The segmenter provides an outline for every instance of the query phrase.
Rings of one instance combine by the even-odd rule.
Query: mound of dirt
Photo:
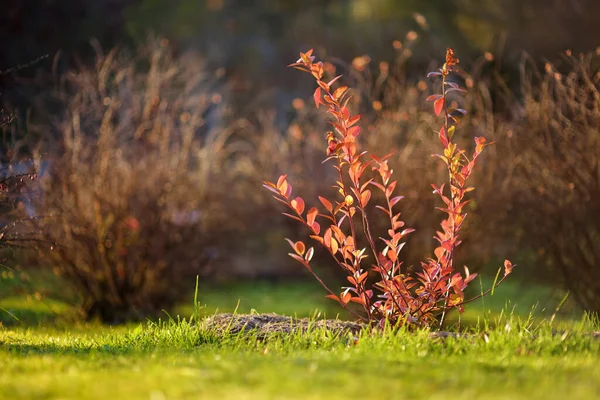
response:
[[[355,322],[336,320],[310,320],[306,318],[301,319],[284,316],[276,314],[227,314],[218,314],[208,318],[204,321],[206,329],[214,329],[218,332],[226,332],[234,334],[251,331],[256,333],[260,336],[264,336],[276,333],[288,334],[298,332],[306,332],[325,328],[335,334],[343,334],[347,333],[356,334],[366,326]]]
[[[325,329],[334,334],[341,335],[349,334],[356,335],[368,325],[350,321],[334,320],[310,320],[306,318],[300,319],[271,313],[263,314],[237,314],[225,313],[208,317],[204,322],[204,328],[222,333],[238,334],[244,332],[255,332],[259,338],[264,338],[272,334],[279,334],[304,333],[316,330]],[[479,338],[486,340],[488,334],[473,334],[443,331],[429,332],[430,339],[466,338],[473,340]],[[553,330],[552,336],[578,335],[600,339],[600,332],[582,333],[574,333],[562,330]],[[539,336],[535,334],[531,338],[535,339]]]

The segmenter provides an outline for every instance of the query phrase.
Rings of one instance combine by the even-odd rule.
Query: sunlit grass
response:
[[[461,329],[469,335],[460,338],[432,339],[427,331],[350,334],[336,334],[320,329],[307,333],[261,337],[252,332],[235,335],[203,329],[196,323],[204,316],[220,312],[270,312],[301,317],[320,314],[333,319],[339,311],[335,303],[325,298],[317,285],[307,282],[271,284],[257,282],[209,288],[200,286],[196,298],[200,308],[194,307],[193,292],[189,302],[165,314],[165,320],[116,327],[74,322],[69,317],[75,310],[64,302],[32,296],[12,296],[0,300],[0,319],[5,327],[0,330],[0,398],[15,399],[46,398],[77,399],[253,398],[302,399],[367,397],[428,399],[463,398],[510,399],[596,398],[600,392],[600,340],[590,334],[600,328],[596,320],[584,319],[567,305],[552,319],[564,293],[555,293],[543,287],[528,285],[526,289],[514,283],[503,285],[483,303],[474,301],[463,316]],[[489,279],[484,279],[483,286],[489,286]],[[513,305],[507,307],[508,297]]]
[[[428,332],[387,332],[383,334],[363,334],[352,338],[319,330],[306,334],[273,337],[261,340],[251,333],[237,335],[223,334],[203,330],[191,321],[172,321],[144,324],[132,329],[98,327],[86,330],[26,329],[0,330],[0,397],[14,399],[45,398],[78,399],[120,398],[135,399],[160,398],[329,398],[347,398],[357,396],[384,398],[463,398],[524,399],[595,398],[600,390],[600,341],[586,334],[596,328],[591,321],[583,321],[573,325],[569,334],[553,334],[551,326],[531,327],[514,317],[504,319],[504,328],[477,332],[466,338],[431,339]]]

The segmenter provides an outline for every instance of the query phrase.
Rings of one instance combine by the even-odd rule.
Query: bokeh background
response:
[[[497,143],[488,149],[473,180],[475,190],[459,259],[492,280],[505,257],[517,262],[515,293],[542,285],[551,297],[568,289],[574,308],[600,311],[600,36],[600,3],[593,0],[136,0],[4,0],[0,12],[0,89],[3,114],[1,153],[2,163],[4,268],[0,282],[0,299],[22,294],[74,304],[84,318],[116,323],[156,314],[189,298],[198,275],[201,288],[218,288],[241,282],[270,282],[271,286],[256,286],[269,293],[290,282],[303,282],[308,276],[286,256],[284,237],[298,239],[307,232],[280,216],[281,208],[260,185],[287,172],[298,193],[316,201],[317,194],[333,194],[331,171],[323,164],[327,121],[310,103],[313,81],[286,66],[311,47],[330,73],[344,73],[344,83],[354,88],[353,109],[363,115],[363,146],[376,155],[396,151],[391,159],[404,199],[401,205],[407,224],[416,229],[404,251],[405,264],[416,266],[432,253],[434,233],[441,216],[429,184],[444,181],[443,166],[429,155],[437,151],[436,119],[424,99],[436,89],[424,76],[441,64],[447,47],[454,47],[464,71],[456,80],[469,90],[462,102],[470,115],[461,125],[459,140],[468,147],[473,136],[484,136]],[[321,253],[316,264],[329,282],[344,282]],[[305,299],[304,288],[293,294]]]

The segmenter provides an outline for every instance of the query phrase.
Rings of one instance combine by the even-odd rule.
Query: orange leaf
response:
[[[332,236],[332,232],[331,228],[327,228],[323,236],[324,243],[329,249],[330,245]]]
[[[341,301],[344,305],[348,304],[352,296],[348,290],[340,295],[341,297]]]
[[[439,116],[444,106],[444,98],[442,97],[434,101],[434,111],[437,117],[438,116]]]
[[[317,208],[313,207],[307,213],[306,217],[307,221],[307,225],[312,226],[318,214],[318,212]]]
[[[347,132],[348,134],[349,135],[353,137],[357,137],[360,132],[360,127],[358,126],[351,126],[353,127],[349,128]]]
[[[318,197],[320,201],[327,210],[327,212],[328,210],[331,214],[333,209],[331,202],[326,199],[326,198],[319,196]]]
[[[298,214],[302,214],[304,210],[305,206],[304,200],[300,197],[296,197],[295,199],[291,200],[291,202],[290,203],[293,208]]]
[[[366,190],[361,193],[361,206],[364,207],[366,206],[369,201],[371,197],[371,192],[368,190]]]
[[[361,117],[360,114],[358,114],[350,118],[347,122],[347,126],[350,127],[355,124],[359,121]]]
[[[310,247],[306,253],[305,258],[306,261],[309,262],[310,262],[314,254],[314,248],[312,247]]]
[[[346,93],[349,88],[346,86],[341,86],[334,91],[333,96],[336,101],[337,101]]]
[[[438,260],[441,260],[444,254],[445,249],[441,247],[437,247],[434,252],[435,255]]]
[[[365,305],[365,303],[364,299],[363,299],[359,297],[352,297],[351,296],[350,301],[358,303],[362,305]]]
[[[338,296],[331,294],[327,295],[324,297],[332,299],[336,301],[340,302],[340,298]]]
[[[509,260],[505,260],[504,263],[505,270],[504,275],[505,276],[510,275],[508,274],[512,273],[512,269],[513,269],[515,265],[512,264]]]
[[[321,97],[321,90],[318,86],[315,91],[313,96],[315,103],[317,109],[322,102]]]
[[[300,241],[299,241],[295,243],[294,248],[297,254],[301,255],[301,256],[305,254],[306,248],[304,243]]]
[[[453,307],[451,306],[455,306],[459,304],[463,301],[463,299],[459,294],[455,293],[451,293],[448,300],[448,306]]]
[[[386,254],[389,260],[393,262],[396,262],[397,260],[397,255],[394,250],[390,248],[389,250],[388,248],[387,254]]]
[[[320,230],[320,225],[319,223],[315,221],[311,226],[311,227],[316,234],[319,234]]]
[[[439,138],[444,148],[447,148],[449,143],[445,130],[445,128],[446,127],[442,126],[439,132]]]
[[[431,95],[425,99],[427,100],[425,101],[434,101],[438,100],[443,97],[442,95],[438,94],[433,94],[435,95]]]
[[[310,235],[309,237],[321,243],[322,244],[324,244],[324,242],[323,238],[317,235]]]
[[[330,86],[334,83],[343,76],[341,75],[339,75],[337,76],[327,83],[328,86]]]
[[[294,259],[301,263],[310,270],[311,270],[310,266],[307,264],[303,258],[296,254],[290,253],[288,253],[289,256]]]
[[[368,271],[365,271],[364,273],[360,275],[358,279],[358,283],[360,283],[366,279],[368,275]]]
[[[285,180],[286,180],[287,176],[286,174],[279,176],[276,186],[279,189]]]
[[[341,111],[342,117],[345,121],[346,120],[350,118],[350,112],[348,108],[347,107],[343,107],[340,111]]]
[[[336,254],[338,250],[338,243],[335,238],[331,238],[331,250],[333,254]]]

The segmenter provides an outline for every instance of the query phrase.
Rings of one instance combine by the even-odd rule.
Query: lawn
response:
[[[481,304],[474,304],[464,317],[473,335],[462,338],[431,339],[426,332],[388,332],[378,335],[333,335],[322,330],[284,337],[275,336],[260,340],[250,333],[238,335],[222,334],[198,329],[196,325],[174,315],[191,315],[194,310],[191,302],[170,313],[174,318],[119,327],[74,323],[58,317],[71,311],[61,302],[13,297],[0,300],[4,328],[0,328],[0,399],[105,399],[177,399],[194,398],[213,399],[244,398],[302,399],[367,397],[377,398],[443,399],[456,397],[480,399],[587,399],[600,397],[600,340],[588,334],[598,328],[598,324],[564,309],[550,325],[550,318],[563,295],[529,285],[527,292],[519,286],[507,286]],[[236,285],[200,291],[201,315],[218,312],[275,312],[301,316],[314,315],[316,308],[332,318],[337,312],[335,304],[325,299],[315,286],[300,282],[292,284],[264,284]],[[549,304],[540,304],[530,317],[534,298],[547,300]],[[506,305],[506,295],[512,296],[516,307]],[[570,333],[552,333],[552,329],[566,330]],[[32,325],[37,317],[45,322]]]

